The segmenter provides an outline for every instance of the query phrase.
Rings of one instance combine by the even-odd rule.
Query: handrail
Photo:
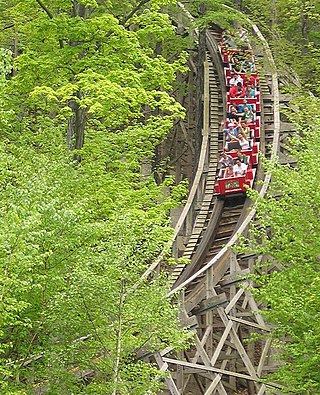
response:
[[[204,107],[203,112],[203,121],[202,140],[198,165],[194,179],[188,196],[187,201],[175,227],[173,236],[166,244],[162,251],[154,263],[150,265],[146,271],[141,276],[139,280],[132,288],[130,292],[134,291],[144,279],[148,277],[158,266],[161,262],[168,248],[172,246],[178,235],[183,225],[195,199],[200,183],[200,181],[204,173],[204,167],[207,156],[207,152],[210,134],[209,116],[210,116],[209,105],[209,64],[207,60],[204,61],[204,90],[203,103]]]
[[[196,194],[203,172],[206,158],[210,132],[209,119],[209,65],[207,59],[204,63],[204,95],[203,102],[204,100],[203,117],[203,125],[202,142],[199,160],[197,169],[193,183],[186,203],[178,221],[175,227],[173,238],[175,240],[183,224],[195,198]]]
[[[269,46],[266,40],[256,25],[252,23],[248,18],[247,20],[252,26],[253,30],[261,41],[267,55],[267,57],[272,67],[272,91],[274,99],[274,104],[273,108],[274,114],[274,131],[272,149],[272,157],[276,157],[279,148],[280,128],[280,109],[279,96],[278,77],[274,60]],[[244,232],[256,213],[256,203],[248,214],[236,233],[214,258],[210,260],[207,264],[182,283],[170,291],[167,295],[169,297],[176,293],[189,284],[200,275],[216,264],[218,265],[229,251],[231,247],[233,247],[238,240],[240,235]],[[264,196],[269,186],[271,178],[270,172],[268,172],[264,180],[263,185],[259,193],[262,198]]]
[[[218,46],[215,39],[213,39],[213,38],[209,31],[207,29],[206,34],[206,44],[209,52],[213,60],[216,64],[222,63],[222,60],[218,51]],[[217,72],[219,80],[221,85],[220,87],[222,95],[222,104],[224,115],[224,119],[226,116],[226,92],[227,94],[225,83],[224,84],[225,78],[223,68],[224,67],[216,67]]]

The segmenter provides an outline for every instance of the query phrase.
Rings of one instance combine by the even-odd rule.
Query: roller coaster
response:
[[[250,291],[253,282],[248,275],[253,271],[255,263],[264,260],[261,256],[237,254],[234,249],[240,235],[246,235],[250,224],[255,217],[255,207],[245,194],[232,194],[226,199],[219,198],[228,192],[226,186],[221,186],[217,180],[219,155],[225,144],[220,125],[225,118],[230,102],[227,91],[228,75],[226,71],[229,67],[219,45],[222,39],[222,30],[216,26],[206,31],[206,58],[204,64],[203,120],[202,143],[196,172],[187,202],[175,228],[174,241],[182,234],[185,240],[182,256],[191,260],[189,265],[177,265],[171,272],[172,287],[169,295],[177,294],[181,305],[181,320],[194,334],[194,344],[189,350],[175,353],[173,349],[161,350],[153,356],[160,369],[166,372],[166,386],[160,394],[183,395],[215,395],[238,394],[257,395],[281,393],[281,389],[267,379],[276,368],[272,355],[275,353],[270,336],[264,336],[272,331],[259,312],[260,307]],[[288,106],[289,99],[279,93],[280,78],[276,71],[270,50],[267,43],[256,26],[252,25],[252,35],[256,37],[259,44],[251,48],[261,71],[258,96],[255,103],[258,116],[250,153],[253,169],[250,173],[250,182],[242,176],[243,182],[258,191],[262,197],[266,193],[271,176],[265,172],[257,158],[259,152],[266,157],[277,156],[281,161],[286,162],[285,140],[294,130],[291,124],[280,120],[280,108]],[[192,222],[192,231],[188,233],[188,228]],[[150,270],[160,264],[161,258]]]

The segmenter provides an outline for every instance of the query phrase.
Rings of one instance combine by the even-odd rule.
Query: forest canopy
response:
[[[179,306],[167,297],[168,286],[166,274],[142,281],[142,274],[164,249],[166,258],[172,253],[166,247],[173,234],[168,212],[182,202],[187,193],[187,182],[178,184],[155,159],[157,148],[185,115],[185,109],[176,97],[189,88],[177,85],[177,76],[187,72],[186,64],[189,54],[194,51],[194,43],[182,27],[175,0],[72,0],[0,0],[0,188],[1,192],[0,273],[0,392],[7,395],[24,395],[38,392],[54,394],[156,394],[164,377],[155,365],[141,362],[137,351],[152,352],[169,346],[178,350],[187,346],[190,336],[178,320]],[[258,24],[268,40],[287,91],[297,92],[300,97],[291,116],[299,131],[299,138],[292,141],[292,154],[297,160],[296,168],[282,167],[273,162],[266,166],[273,174],[273,191],[280,199],[270,193],[265,200],[258,200],[258,214],[261,224],[256,251],[269,254],[282,270],[258,278],[260,299],[270,307],[266,314],[269,321],[277,326],[273,336],[280,342],[283,365],[275,377],[291,393],[319,394],[319,251],[318,196],[319,174],[317,170],[319,139],[318,94],[320,33],[318,20],[320,1],[263,0],[221,1],[205,0],[191,2],[190,9],[196,18],[194,25],[203,29],[213,22],[231,30],[234,22],[245,23],[247,17]],[[151,164],[147,172],[142,168],[145,160]]]
[[[178,323],[178,310],[167,297],[166,276],[141,281],[141,275],[163,250],[172,234],[168,213],[170,209],[177,206],[186,193],[186,184],[175,185],[173,178],[164,177],[161,184],[151,174],[141,173],[141,163],[147,158],[152,161],[155,148],[168,134],[176,121],[184,116],[184,109],[173,97],[172,92],[177,73],[185,71],[185,40],[177,35],[174,25],[163,7],[169,7],[174,2],[157,0],[146,2],[124,1],[0,1],[1,20],[0,85],[0,148],[1,222],[0,241],[1,289],[0,314],[1,394],[28,394],[38,390],[52,394],[102,394],[155,392],[160,385],[158,368],[135,359],[138,350],[159,350],[168,346],[182,347],[190,335]]]

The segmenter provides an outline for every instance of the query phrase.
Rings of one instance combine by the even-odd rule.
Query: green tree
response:
[[[274,0],[269,2],[261,1],[244,0],[242,3],[242,10],[258,24],[268,40],[281,74],[290,74],[292,70],[299,75],[302,80],[303,85],[314,92],[319,93],[318,88],[314,81],[319,78],[319,63],[320,33],[318,19],[320,8],[320,2],[306,0],[294,1]]]
[[[285,390],[297,394],[318,394],[320,390],[319,366],[320,360],[320,296],[319,289],[320,227],[318,219],[320,204],[319,182],[320,178],[318,169],[320,136],[319,136],[320,118],[317,113],[319,101],[308,96],[295,102],[296,111],[291,115],[300,132],[299,136],[291,141],[291,154],[297,160],[295,167],[283,166],[273,161],[267,165],[273,176],[270,192],[264,199],[258,198],[258,221],[262,228],[252,230],[257,242],[256,251],[266,254],[270,257],[269,263],[271,267],[276,263],[279,270],[274,270],[258,277],[259,289],[256,294],[269,306],[264,313],[269,321],[275,325],[274,337],[278,342],[282,353],[279,357],[282,365],[274,377],[285,385]],[[300,103],[308,103],[307,107]]]
[[[186,192],[184,183],[176,187],[169,177],[160,185],[151,177],[140,174],[141,161],[153,155],[156,145],[166,137],[177,117],[183,116],[183,109],[171,95],[177,71],[184,70],[185,55],[181,53],[182,41],[176,38],[178,45],[164,45],[175,41],[175,31],[168,16],[160,11],[169,1],[130,2],[60,1],[20,1],[0,2],[1,16],[1,42],[7,47],[14,45],[13,70],[10,66],[10,52],[1,51],[0,170],[1,210],[0,253],[1,274],[0,279],[1,394],[19,394],[34,393],[36,387],[51,394],[137,394],[156,391],[161,382],[157,368],[138,360],[137,351],[143,348],[149,352],[170,345],[180,348],[187,341],[188,333],[180,327],[177,317],[177,307],[167,299],[166,277],[161,277],[144,281],[136,288],[142,274],[163,249],[172,235],[168,215],[170,208],[177,205]]]
[[[17,54],[14,67],[19,71],[13,79],[10,87],[15,93],[10,106],[18,106],[23,116],[34,118],[35,127],[37,127],[38,114],[43,113],[60,122],[66,122],[66,136],[69,149],[82,149],[84,142],[84,133],[86,128],[93,127],[104,131],[122,129],[140,121],[144,125],[152,115],[167,113],[162,119],[181,116],[182,111],[166,91],[171,90],[176,71],[181,70],[185,57],[176,56],[169,63],[162,54],[157,54],[150,43],[156,37],[155,43],[163,43],[167,38],[172,39],[176,35],[167,15],[159,12],[160,6],[167,3],[158,1],[146,2],[150,7],[140,7],[134,2],[123,3],[119,10],[119,2],[110,3],[107,7],[104,3],[79,1],[71,2],[45,2],[29,0],[6,8],[4,12],[5,24],[9,21],[15,29],[4,29],[3,40],[9,43],[17,39]],[[158,118],[160,130],[162,122]],[[121,10],[122,17],[117,16]]]

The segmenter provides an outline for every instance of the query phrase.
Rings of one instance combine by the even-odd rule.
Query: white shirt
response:
[[[242,150],[243,149],[250,149],[250,145],[248,141],[244,139],[243,140],[239,140],[239,142]]]
[[[231,78],[229,82],[229,84],[230,86],[237,85],[238,81],[239,82],[243,85],[243,79],[240,75],[236,75],[236,76]]]
[[[239,176],[244,175],[247,169],[247,165],[246,164],[241,162],[240,165],[236,164],[233,166],[233,170],[236,176]]]

